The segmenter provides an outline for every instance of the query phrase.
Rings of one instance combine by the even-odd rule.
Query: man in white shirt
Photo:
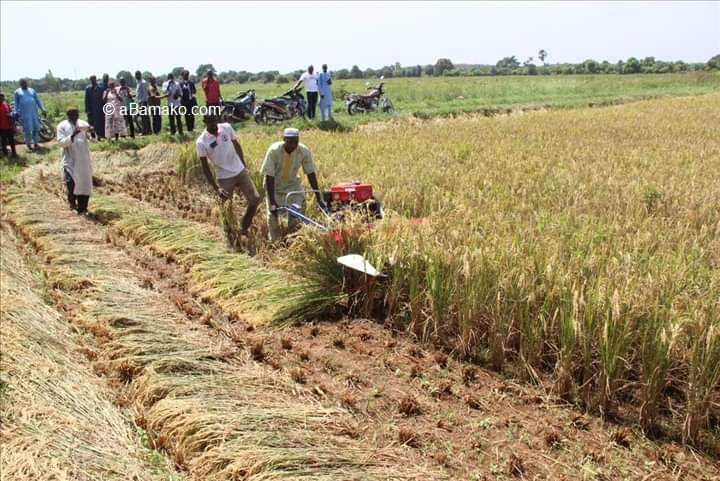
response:
[[[229,123],[218,123],[218,118],[213,115],[206,115],[204,119],[206,127],[196,141],[196,151],[201,162],[203,171],[208,181],[223,202],[232,198],[236,187],[240,190],[247,202],[246,210],[241,222],[241,235],[247,235],[257,209],[261,201],[261,197],[251,179],[244,159],[244,155],[233,128]],[[217,182],[208,164],[208,158],[213,164],[216,172]]]
[[[305,90],[307,94],[308,108],[307,116],[311,119],[315,117],[316,106],[318,98],[319,88],[318,81],[318,77],[314,72],[314,68],[311,64],[306,71],[302,74],[292,89],[297,89],[302,81],[304,82]]]
[[[68,203],[72,210],[76,210],[78,214],[86,214],[89,199],[92,189],[92,168],[88,144],[89,134],[93,132],[93,128],[86,122],[79,118],[79,110],[75,107],[71,107],[67,112],[67,120],[62,121],[57,128],[57,142],[62,148],[63,177],[66,185]]]
[[[167,79],[163,87],[164,91],[167,96],[168,107],[169,113],[168,113],[171,132],[174,136],[177,130],[182,137],[183,131],[180,109],[181,105],[181,98],[182,94],[180,85],[174,80],[174,76],[172,74],[168,74]]]
[[[139,70],[135,72],[136,84],[136,98],[139,108],[142,127],[142,135],[150,135],[150,119],[148,113],[148,101],[149,95],[148,86],[148,82],[142,78],[142,74]]]

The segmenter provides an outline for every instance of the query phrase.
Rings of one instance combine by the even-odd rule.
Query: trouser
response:
[[[148,102],[139,102],[140,108],[146,112],[144,115],[141,115],[142,133],[143,135],[147,135],[151,133],[150,123],[150,119],[147,113],[148,106]]]
[[[158,134],[161,132],[162,124],[160,112],[161,106],[152,106],[151,108],[152,130],[153,134]]]
[[[0,138],[2,146],[2,151],[3,155],[7,155],[8,153],[7,147],[9,146],[13,155],[16,155],[16,151],[14,135],[14,131],[13,127],[8,129],[0,129]]]
[[[195,120],[195,116],[193,112],[193,108],[197,103],[190,102],[182,105],[185,107],[185,114],[184,114],[186,126],[188,131],[191,132],[194,130]]]
[[[307,92],[308,108],[308,118],[315,118],[316,106],[318,98],[318,92]]]
[[[332,114],[332,105],[331,100],[328,104],[324,104],[322,100],[320,103],[320,111],[321,121],[325,121],[333,119]]]
[[[286,196],[287,192],[275,192],[275,199],[278,206],[281,207],[294,204],[300,206],[300,212],[305,213],[305,195],[301,192],[290,195],[286,202]],[[279,214],[270,212],[269,205],[269,201],[267,201],[267,214],[268,236],[270,241],[277,241],[282,237],[281,232]],[[288,231],[293,231],[300,227],[301,224],[299,220],[292,216],[288,215]],[[302,190],[299,186],[297,190]],[[294,188],[289,190],[295,190]]]
[[[175,109],[171,109],[169,114],[169,118],[171,134],[175,134],[176,130],[181,135],[183,134],[182,119],[181,115]]]
[[[83,213],[87,212],[87,208],[89,200],[89,195],[75,195],[74,192],[75,184],[73,179],[69,172],[64,170],[65,181],[67,193],[67,199],[71,209],[75,210],[79,213]]]
[[[125,121],[128,127],[130,134],[130,135],[133,139],[135,137],[134,122],[133,116],[129,114],[125,115],[124,114]]]
[[[35,122],[31,120],[23,123],[23,132],[25,143],[27,147],[31,147],[31,145],[38,145],[39,125],[39,121]]]
[[[252,223],[253,218],[261,201],[261,197],[252,181],[247,168],[234,177],[217,180],[219,186],[229,194],[231,200],[236,188],[240,191],[247,201],[247,205],[246,210],[241,222],[241,228],[245,231],[249,229]]]

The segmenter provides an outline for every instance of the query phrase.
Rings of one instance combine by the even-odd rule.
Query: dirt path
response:
[[[297,325],[281,331],[244,324],[216,303],[193,292],[191,275],[182,267],[124,238],[117,229],[96,225],[67,211],[61,201],[36,188],[15,195],[9,206],[9,216],[44,255],[48,274],[62,290],[55,302],[65,306],[73,319],[103,339],[98,366],[129,387],[124,402],[137,404],[155,445],[173,456],[177,464],[197,478],[224,479],[278,457],[286,461],[280,470],[307,466],[309,479],[380,479],[406,477],[417,479],[491,479],[509,477],[537,479],[711,479],[720,472],[715,462],[670,444],[659,446],[619,426],[602,426],[599,420],[586,418],[534,388],[518,384],[423,347],[372,322],[360,320]],[[260,429],[267,424],[274,426],[272,432]]]
[[[17,195],[10,203],[8,212],[22,234],[37,247],[46,264],[46,273],[57,290],[55,301],[77,325],[94,334],[100,345],[96,363],[97,370],[110,378],[111,385],[120,391],[119,402],[133,406],[138,412],[136,422],[148,432],[150,445],[168,453],[178,466],[197,479],[264,479],[281,476],[290,479],[441,479],[440,470],[405,465],[398,449],[360,441],[348,411],[317,400],[310,391],[292,380],[291,376],[254,361],[235,345],[224,339],[220,332],[192,322],[171,303],[165,294],[143,287],[147,282],[137,274],[134,264],[124,252],[107,243],[105,230],[72,213],[57,199],[43,200],[37,192]]]

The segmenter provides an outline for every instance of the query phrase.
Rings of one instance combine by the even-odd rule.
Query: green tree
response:
[[[720,70],[720,54],[718,54],[709,59],[706,64],[707,69],[712,70]]]
[[[353,65],[350,71],[350,78],[354,78],[358,79],[363,78],[363,73],[357,65]]]
[[[639,60],[634,57],[630,57],[625,64],[623,72],[626,73],[640,73],[642,66]]]
[[[446,71],[453,70],[454,66],[450,59],[446,58],[439,58],[436,62],[433,69],[434,75],[438,76],[443,74]]]
[[[182,72],[186,69],[183,67],[176,67],[172,69],[172,73],[175,79],[181,78]]]
[[[583,62],[583,68],[584,72],[591,74],[595,74],[599,71],[599,67],[597,62],[595,60],[589,59]]]
[[[546,50],[542,49],[540,51],[539,49],[538,55],[537,55],[541,62],[545,65],[545,59],[546,59],[548,55]]]
[[[198,66],[196,70],[196,74],[197,78],[202,78],[208,70],[212,70],[215,71],[214,65],[210,64],[202,64]]]
[[[59,92],[61,87],[61,81],[53,75],[51,70],[48,70],[44,78],[46,85],[47,90],[54,92]]]
[[[132,73],[128,71],[119,71],[117,74],[116,79],[119,83],[120,79],[125,79],[126,83],[129,87],[133,87],[135,86],[135,82],[134,77]]]

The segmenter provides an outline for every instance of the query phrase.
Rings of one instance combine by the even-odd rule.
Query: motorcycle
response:
[[[305,98],[299,89],[292,89],[280,96],[262,100],[260,104],[255,109],[254,114],[254,118],[257,123],[265,123],[288,120],[297,116],[304,116],[307,108],[307,104]]]
[[[368,87],[369,93],[364,95],[360,94],[349,94],[346,98],[347,111],[349,115],[374,111],[380,106],[383,112],[388,113],[394,112],[394,107],[391,100],[385,95],[384,82],[380,82],[379,85]],[[381,75],[380,80],[385,79]]]
[[[221,105],[222,109],[220,115],[222,122],[237,122],[245,120],[254,115],[256,99],[256,95],[255,90],[247,90],[249,91],[239,93],[232,101],[223,101]]]
[[[55,133],[53,128],[47,118],[41,116],[40,123],[39,140],[43,142],[49,142],[55,138]],[[15,138],[17,144],[24,143],[25,140],[23,127],[21,119],[17,115],[14,120]]]

